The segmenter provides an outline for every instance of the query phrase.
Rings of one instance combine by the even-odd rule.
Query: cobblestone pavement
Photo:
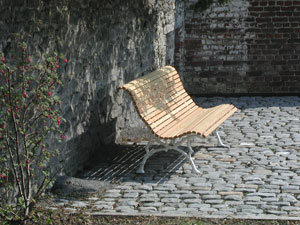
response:
[[[193,145],[195,150],[195,163],[202,174],[192,174],[191,166],[184,157],[174,152],[160,153],[150,158],[145,166],[145,175],[137,175],[135,171],[145,152],[143,143],[126,147],[110,162],[99,164],[83,174],[82,178],[103,181],[108,181],[112,183],[112,187],[108,189],[100,196],[95,195],[83,200],[57,199],[53,202],[57,205],[68,203],[71,211],[85,206],[89,212],[100,214],[147,214],[192,216],[207,217],[247,217],[254,218],[285,217],[289,218],[300,217],[300,97],[250,97],[228,98],[216,97],[212,98],[196,98],[195,101],[204,107],[212,106],[223,103],[234,103],[239,109],[235,114],[222,124],[219,130],[220,135],[225,143],[230,144],[230,149],[213,147],[218,143],[214,135],[205,139],[197,139]]]

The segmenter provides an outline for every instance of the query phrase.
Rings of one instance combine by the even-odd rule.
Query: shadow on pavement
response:
[[[149,158],[145,165],[145,174],[137,174],[136,171],[145,154],[145,145],[135,145],[106,146],[107,150],[105,156],[95,156],[95,158],[85,170],[78,175],[81,179],[94,180],[116,183],[125,181],[130,182],[154,183],[157,184],[164,183],[173,173],[182,173],[185,171],[181,168],[186,160],[184,156],[174,151],[162,152],[155,154]]]

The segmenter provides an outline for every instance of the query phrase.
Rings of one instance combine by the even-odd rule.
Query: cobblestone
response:
[[[138,209],[142,212],[155,212],[158,210],[154,207],[141,207]]]
[[[133,207],[129,206],[119,206],[114,209],[118,212],[129,213],[131,213],[135,211]]]
[[[119,206],[132,206],[136,207],[138,204],[138,202],[134,200],[124,199],[119,199],[118,203],[116,204]]]
[[[137,198],[139,194],[140,193],[134,192],[130,192],[132,193],[125,193],[123,196],[123,198]]]
[[[88,200],[77,199],[73,201],[62,198],[56,199],[50,207],[61,205],[67,205],[73,211],[80,207],[91,208],[92,213],[127,213],[136,214],[143,213],[168,215],[227,216],[239,217],[244,216],[260,216],[260,218],[275,216],[300,217],[300,139],[300,97],[251,97],[229,98],[213,97],[215,98],[195,98],[196,102],[205,107],[213,106],[222,103],[233,103],[240,109],[219,127],[219,131],[224,142],[230,145],[230,149],[215,147],[217,141],[215,137],[211,136],[206,139],[196,138],[193,144],[195,151],[195,163],[202,174],[195,174],[191,172],[191,165],[182,156],[175,153],[160,153],[153,156],[147,161],[144,174],[137,174],[133,171],[123,176],[120,170],[120,174],[112,172],[111,182],[113,187],[105,191],[100,195],[91,196]],[[136,168],[136,164],[130,165],[122,164],[122,160],[117,160],[111,164],[123,168],[129,167]],[[100,181],[106,179],[95,175],[92,179]],[[84,173],[81,177],[85,177]]]

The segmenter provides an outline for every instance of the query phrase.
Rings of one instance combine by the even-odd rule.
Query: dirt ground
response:
[[[46,210],[43,208],[35,208],[30,217],[25,221],[0,221],[1,225],[19,224],[36,225],[46,224],[53,225],[95,225],[136,225],[134,224],[141,225],[300,225],[300,221],[276,220],[248,220],[226,219],[201,219],[197,218],[169,217],[143,216],[97,216],[87,215],[84,210],[75,214],[69,214],[64,211],[63,208],[54,211],[50,210]]]

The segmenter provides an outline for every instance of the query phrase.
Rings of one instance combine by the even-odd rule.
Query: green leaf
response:
[[[45,170],[43,170],[42,172],[47,178],[49,176],[49,172]]]
[[[19,205],[23,208],[25,209],[26,208],[24,199],[21,197],[19,197],[18,200]]]

